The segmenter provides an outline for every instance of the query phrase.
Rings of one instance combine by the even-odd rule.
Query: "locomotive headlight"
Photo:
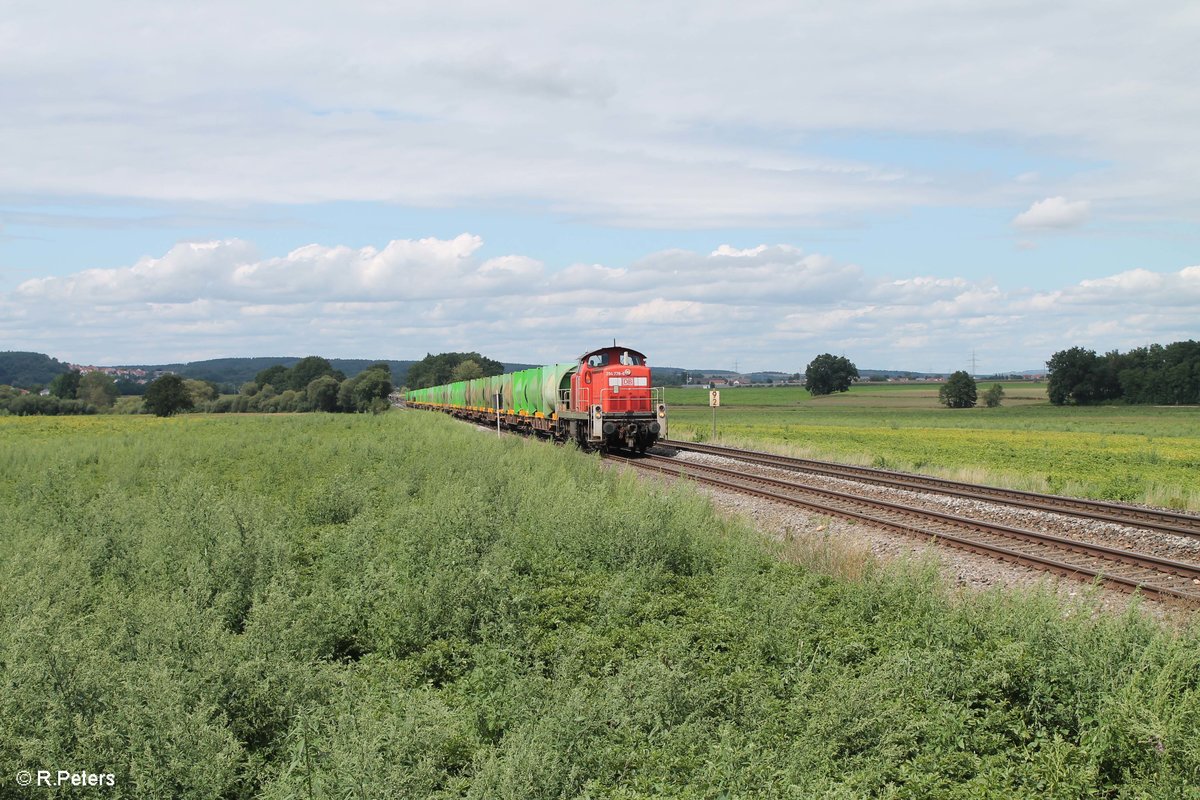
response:
[[[601,405],[595,405],[593,408],[593,414],[597,416],[601,415],[602,411]]]
[[[661,418],[666,416],[666,408],[665,404],[658,404],[658,416]]]

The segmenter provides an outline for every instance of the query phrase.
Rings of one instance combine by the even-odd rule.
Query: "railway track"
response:
[[[1109,587],[1190,605],[1200,605],[1200,566],[979,520],[947,514],[785,480],[749,474],[732,469],[679,461],[657,455],[638,457],[610,454],[605,457],[640,469],[688,479],[729,490],[762,497],[824,514],[863,522],[900,533],[928,538],[954,547],[1076,579],[1101,582]]]
[[[956,497],[990,502],[1140,528],[1157,532],[1200,539],[1200,517],[1166,510],[1148,509],[1117,503],[1074,498],[971,484],[928,476],[743,450],[727,447],[660,439],[658,446],[720,456],[751,463],[832,477],[871,483],[892,488],[935,493]]]

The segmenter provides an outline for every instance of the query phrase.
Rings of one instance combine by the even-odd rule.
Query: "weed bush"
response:
[[[1116,619],[1064,608],[1047,593],[1021,598],[997,593],[952,603],[930,569],[894,569],[847,581],[788,561],[685,488],[655,491],[570,449],[488,436],[437,416],[412,412],[377,416],[0,418],[0,588],[0,780],[26,769],[112,771],[117,783],[105,795],[120,798],[467,797],[1193,797],[1200,791],[1200,649],[1194,632],[1166,632],[1134,612]],[[4,796],[69,796],[56,792],[5,784]]]

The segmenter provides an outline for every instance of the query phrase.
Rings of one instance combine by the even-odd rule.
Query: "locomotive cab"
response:
[[[571,381],[571,412],[587,415],[587,443],[605,449],[628,449],[643,452],[665,433],[665,409],[660,391],[651,387],[651,373],[644,354],[626,347],[612,346],[592,351],[580,357],[579,366]]]

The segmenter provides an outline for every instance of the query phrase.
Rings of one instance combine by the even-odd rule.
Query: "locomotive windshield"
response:
[[[593,368],[607,367],[611,364],[619,364],[623,366],[645,366],[645,357],[636,351],[626,350],[618,348],[611,348],[605,350],[592,353],[586,356],[585,361],[586,366]]]

